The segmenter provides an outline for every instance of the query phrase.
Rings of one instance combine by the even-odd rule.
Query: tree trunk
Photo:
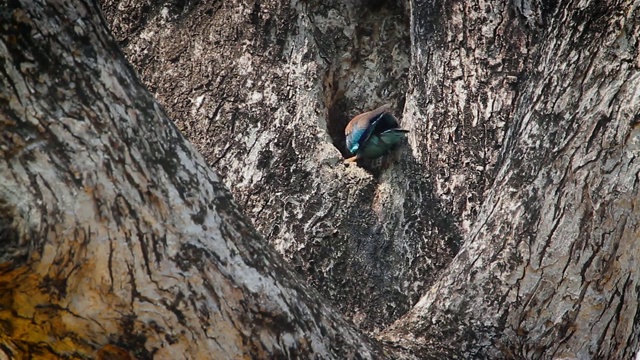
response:
[[[464,211],[468,223],[473,208],[464,197],[460,202],[455,194],[472,189],[475,196],[470,202],[477,205],[486,183],[474,162],[469,172],[459,158],[439,157],[430,163],[424,161],[433,149],[416,147],[410,152],[406,146],[382,161],[362,164],[364,168],[343,166],[344,127],[352,116],[390,102],[396,115],[401,118],[410,58],[410,31],[406,5],[392,2],[299,1],[241,1],[173,3],[105,0],[103,6],[113,30],[131,62],[183,132],[219,172],[235,198],[258,229],[305,279],[361,328],[376,333],[408,311],[451,260],[462,240],[457,220]],[[436,179],[452,177],[461,181],[455,186]],[[415,131],[417,125],[405,120],[402,125]],[[471,180],[464,180],[466,173],[478,174]],[[449,162],[457,165],[447,170]]]
[[[250,15],[251,23],[221,7],[217,13],[228,29],[249,44],[264,45],[257,53],[267,56],[246,56],[248,47],[232,52],[239,40],[228,41],[210,18],[197,2],[170,19],[150,16],[135,32],[123,25],[123,16],[106,0],[109,18],[130,59],[172,111],[178,123],[197,144],[204,138],[219,145],[246,141],[247,133],[258,139],[247,142],[253,156],[243,157],[243,147],[224,146],[225,151],[212,150],[208,161],[222,171],[226,182],[258,227],[292,263],[365,330],[378,329],[403,312],[448,263],[458,238],[465,237],[465,249],[416,309],[382,337],[421,355],[550,357],[563,355],[581,357],[623,358],[637,349],[635,249],[626,248],[629,259],[620,258],[621,248],[634,246],[633,199],[637,198],[633,96],[638,63],[634,30],[637,25],[635,5],[628,2],[617,4],[484,1],[480,3],[413,1],[408,4],[310,1],[258,6],[238,0],[232,12]],[[327,169],[326,139],[307,135],[326,132],[343,155],[341,130],[349,116],[384,102],[402,104],[407,91],[402,126],[411,130],[409,151],[386,166],[366,168],[369,172]],[[194,73],[185,64],[227,63],[211,69],[231,69],[243,59],[252,65],[231,77],[247,88],[225,82],[221,87],[238,95],[238,105],[216,107],[226,98],[217,91],[206,92],[176,80]],[[332,220],[324,253],[308,244],[317,238],[313,225],[328,218]],[[268,111],[271,99],[254,94],[278,93],[292,111]],[[187,112],[176,106],[200,95],[205,99],[199,111]],[[224,129],[236,129],[243,117],[242,131],[214,131],[203,126],[213,123]],[[627,320],[627,330],[617,330],[626,340],[615,337],[615,323]],[[273,201],[273,193],[290,195],[291,202]],[[406,36],[411,37],[410,52],[401,44]],[[200,45],[219,36],[216,47]],[[390,304],[395,311],[380,312],[381,304]],[[618,158],[626,173],[614,169]],[[175,41],[176,32],[191,40]],[[273,162],[259,162],[265,152]],[[241,108],[249,115],[233,117]],[[268,51],[283,43],[283,51]],[[433,310],[438,320],[428,321]],[[182,54],[172,63],[172,53]]]
[[[640,133],[638,113],[640,109],[640,60],[636,37],[640,25],[638,9],[634,3],[606,4],[598,2],[568,2],[557,6],[536,8],[536,3],[522,3],[514,8],[528,23],[528,43],[511,31],[506,46],[512,51],[528,47],[528,71],[518,77],[518,94],[511,123],[500,153],[499,170],[472,229],[465,238],[465,245],[435,285],[408,314],[387,330],[383,338],[409,350],[410,355],[465,358],[523,358],[632,359],[638,350],[640,318],[638,307],[640,278],[639,263],[640,258],[638,196]],[[427,18],[415,15],[421,7],[417,3],[414,11],[415,33],[448,33],[447,24],[455,23],[456,16],[447,14],[441,6],[434,9],[444,25],[434,26]],[[413,63],[417,73],[441,61],[437,43],[422,46],[416,41],[414,51],[427,54]],[[433,81],[427,77],[412,86],[419,89]],[[418,93],[407,103],[419,103],[425,93]],[[468,8],[463,14],[472,19],[479,14]],[[425,113],[416,107],[417,114]]]
[[[539,2],[343,1],[118,2],[102,1],[116,38],[143,79],[205,158],[196,154],[136,80],[90,4],[61,0],[47,6],[30,2],[0,5],[0,87],[0,240],[0,324],[0,355],[21,356],[107,357],[126,349],[137,358],[231,358],[246,355],[256,358],[381,358],[381,350],[334,313],[316,293],[301,284],[240,213],[246,212],[260,232],[312,284],[362,330],[378,336],[391,358],[578,358],[629,359],[638,351],[639,216],[637,211],[640,138],[639,99],[638,9],[632,2]],[[340,163],[344,150],[342,131],[350,116],[390,101],[403,127],[411,130],[408,145],[381,160],[346,168]],[[221,181],[204,163],[220,170]],[[231,189],[238,208],[220,181]]]
[[[41,3],[28,0],[0,5],[0,156],[0,260],[0,358],[128,358],[198,359],[257,358],[380,358],[379,350],[325,305],[315,292],[303,286],[283,264],[283,260],[269,247],[240,212],[228,192],[200,155],[190,146],[140,83],[107,31],[96,4],[74,0]]]

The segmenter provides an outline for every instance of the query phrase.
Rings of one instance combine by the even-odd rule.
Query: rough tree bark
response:
[[[633,36],[638,20],[634,2],[512,2],[412,1],[408,4],[354,2],[228,2],[207,13],[207,6],[193,1],[187,8],[178,8],[172,3],[148,2],[146,6],[173,17],[144,15],[145,22],[125,16],[122,10],[139,9],[135,3],[103,1],[115,32],[130,59],[192,140],[199,144],[258,227],[286,257],[364,330],[379,329],[405,310],[448,262],[460,235],[466,239],[465,249],[418,306],[382,337],[425,356],[520,356],[530,358],[560,356],[625,358],[637,348],[637,283],[635,237],[637,213],[632,206],[637,196],[635,142],[637,43]],[[390,100],[404,108],[403,125],[411,130],[410,152],[381,168],[336,170],[326,165],[334,154],[324,132],[342,153],[340,132],[349,115]],[[201,70],[225,91],[206,91],[189,80],[202,78],[191,67]],[[331,240],[329,250],[308,245],[318,243],[317,223],[332,231],[319,233]],[[270,111],[274,100],[269,94],[285,101],[287,110]],[[290,203],[273,199],[273,194],[290,194]],[[234,70],[236,76],[218,77],[216,71]],[[233,92],[239,104],[229,106],[227,92]],[[411,36],[411,47],[403,47],[402,39]],[[189,113],[183,106],[192,103],[199,106]],[[224,24],[226,32],[211,24]],[[484,200],[482,214],[475,214]]]
[[[456,2],[427,1],[395,2],[233,1],[199,3],[103,1],[117,38],[143,79],[210,163],[221,172],[225,183],[261,232],[316,287],[364,330],[378,334],[395,358],[630,358],[638,348],[638,181],[640,138],[638,119],[638,12],[635,2]],[[46,13],[0,10],[3,47],[1,174],[13,174],[0,184],[2,239],[2,352],[11,353],[27,350],[89,357],[103,344],[116,343],[135,352],[137,357],[185,355],[250,353],[254,356],[321,357],[376,356],[376,348],[338,319],[309,289],[299,285],[242,217],[222,186],[139,87],[94,16],[74,14],[60,2]],[[341,131],[349,116],[388,101],[394,103],[404,126],[412,131],[408,146],[385,161],[351,169],[340,166]],[[16,50],[25,44],[58,56]],[[405,313],[422,294],[419,304],[390,327],[384,327]],[[462,238],[465,244],[451,263]],[[162,127],[148,119],[160,117]]]
[[[458,174],[468,171],[459,158],[438,157],[437,166],[418,160],[429,155],[429,147],[401,153],[405,160],[366,164],[364,168],[345,168],[340,162],[345,151],[343,130],[350,117],[388,101],[394,105],[396,116],[401,116],[410,59],[409,22],[406,5],[389,2],[301,1],[236,1],[175,3],[160,1],[102,1],[107,17],[127,56],[181,130],[219,172],[237,200],[259,230],[308,281],[360,327],[376,333],[411,308],[457,251],[461,237],[455,219],[466,207],[467,199],[453,203],[452,187],[459,194],[472,188],[478,202],[485,179],[480,176],[468,181]],[[461,181],[455,186],[444,181],[432,182],[442,172]]]
[[[203,159],[182,136],[139,81],[108,32],[96,3],[63,0],[44,3],[25,0],[0,5],[0,190],[0,358],[120,358],[130,356],[140,359],[269,358],[379,358],[379,350],[330,309],[313,291],[301,285],[274,250],[255,232],[248,219],[241,215],[229,193]]]
[[[534,3],[515,3],[515,10],[525,19],[534,38],[529,38],[527,72],[519,76],[518,95],[511,123],[500,154],[499,170],[474,226],[465,238],[465,245],[438,281],[411,311],[386,331],[384,338],[410,350],[411,355],[472,358],[523,358],[632,359],[638,350],[640,319],[638,308],[640,285],[640,212],[638,195],[640,136],[640,56],[636,35],[640,29],[640,13],[635,2],[614,3],[575,1],[560,4]],[[431,28],[433,34],[447,33],[446,25],[434,26],[426,17],[414,14],[414,33]],[[415,71],[425,73],[440,59],[437,51],[431,50],[432,57],[414,58]],[[419,79],[413,86],[417,104],[431,94]],[[456,21],[441,6],[435,6],[432,16],[441,18],[444,25]],[[512,51],[522,49],[521,39],[514,37]],[[416,51],[433,48],[415,41]],[[416,107],[416,113],[423,114],[421,107]],[[418,1],[414,11],[422,9]]]

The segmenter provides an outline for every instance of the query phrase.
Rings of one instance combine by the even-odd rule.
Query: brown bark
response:
[[[217,358],[379,358],[379,350],[324,304],[315,292],[301,285],[274,250],[265,243],[241,213],[218,177],[182,136],[138,80],[108,32],[95,3],[78,1],[26,2],[3,4],[0,13],[0,144],[0,294],[0,358],[110,358],[129,355],[139,359]]]
[[[635,159],[631,148],[627,173],[620,173],[610,167],[628,143],[633,144],[633,125],[626,124],[633,115],[637,47],[633,36],[637,22],[632,3],[567,3],[562,6],[549,2],[461,2],[411,1],[401,13],[392,1],[372,10],[358,3],[305,2],[303,6],[270,8],[273,29],[287,29],[288,19],[312,19],[283,34],[290,54],[311,53],[305,57],[256,59],[250,63],[258,76],[275,79],[272,60],[306,69],[306,88],[291,82],[276,86],[275,93],[295,94],[295,114],[328,98],[316,117],[340,150],[341,116],[369,101],[402,103],[406,88],[403,126],[412,130],[409,152],[389,167],[368,169],[374,177],[354,185],[347,170],[325,175],[324,152],[312,146],[288,148],[257,140],[251,149],[257,154],[267,148],[270,155],[280,159],[298,153],[283,172],[271,166],[259,167],[256,159],[216,152],[213,163],[224,173],[249,173],[250,196],[232,174],[225,179],[257,225],[290,261],[307,260],[299,269],[367,330],[383,325],[408,306],[415,295],[434,279],[437,270],[447,265],[455,246],[444,252],[428,248],[425,256],[414,256],[424,244],[442,243],[443,237],[458,238],[458,228],[468,245],[416,309],[385,333],[384,338],[423,356],[457,356],[464,357],[519,356],[529,358],[560,356],[624,358],[635,351],[637,332],[634,258],[625,259],[625,265],[597,266],[598,261],[611,262],[625,245],[629,255],[635,220],[624,222],[631,232],[608,238],[619,206],[616,199],[637,197]],[[326,193],[347,222],[330,226],[335,240],[318,261],[307,244],[314,234],[294,232],[317,217]],[[367,54],[392,54],[399,41],[384,43],[383,23],[413,25],[402,31],[411,35],[408,76],[399,60],[389,68],[399,72],[392,82],[374,78],[392,72],[367,72],[366,58],[375,69],[386,69],[385,56],[367,58]],[[278,140],[288,125],[300,131],[290,134],[291,143],[317,144],[317,139],[308,140],[309,118],[265,116],[258,100],[253,117],[257,134]],[[138,41],[149,38],[119,28],[118,35],[146,81],[172,83],[172,76],[137,61]],[[176,66],[162,60],[178,44],[168,32],[154,41],[155,68],[172,69]],[[272,193],[294,194],[297,217],[273,217],[289,205],[270,201]],[[366,229],[413,228],[405,214],[414,214],[421,224],[415,232],[385,233],[379,242]],[[344,257],[357,264],[364,257],[365,271],[351,265],[334,274],[325,271]],[[355,186],[362,190],[346,199],[328,189],[335,182],[350,190]],[[220,143],[227,141],[213,131],[194,131],[193,140],[205,136]],[[188,115],[176,108],[176,118],[206,124],[197,113]],[[384,251],[390,243],[411,250],[394,257]],[[389,281],[368,282],[376,267],[382,268]],[[380,210],[375,222],[358,227],[354,220],[371,218],[369,210]],[[399,281],[404,298],[385,296]],[[628,320],[616,337],[612,330],[617,318]],[[349,244],[365,237],[373,251]],[[171,104],[175,93],[158,87],[159,93]],[[601,181],[611,170],[615,175],[608,187],[601,188]],[[198,63],[200,58],[183,51],[184,63]],[[149,19],[146,29],[157,34],[160,22]],[[393,304],[397,312],[378,312],[379,304]],[[258,34],[238,31],[250,42],[263,38]],[[308,178],[298,179],[300,165],[313,174]],[[576,168],[593,175],[574,181]],[[236,9],[252,10],[252,3],[238,1]],[[325,79],[323,91],[309,91],[320,79]],[[594,279],[611,284],[593,292]],[[290,177],[299,181],[272,183],[268,179]],[[313,186],[297,189],[290,184],[312,182]],[[632,108],[621,114],[613,110],[622,104]],[[199,43],[196,31],[184,44]],[[221,125],[227,124],[224,114],[214,112]],[[246,132],[233,132],[233,139],[244,139]],[[121,19],[117,12],[109,13],[112,23]],[[363,56],[361,43],[374,49]],[[193,24],[207,23],[205,19],[194,16]],[[392,184],[387,196],[379,196],[388,184]],[[239,99],[250,99],[252,86]],[[489,190],[481,215],[476,214]],[[612,100],[605,110],[597,104]],[[605,269],[623,269],[610,275]],[[383,93],[392,83],[389,98]],[[182,28],[177,20],[169,26]]]

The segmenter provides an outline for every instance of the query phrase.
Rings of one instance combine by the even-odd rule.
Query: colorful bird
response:
[[[401,129],[395,117],[388,111],[389,107],[387,104],[374,110],[355,116],[347,125],[345,129],[346,141],[347,148],[354,156],[345,160],[345,163],[354,162],[362,158],[373,159],[381,156],[385,154],[396,144],[405,137],[408,130]]]

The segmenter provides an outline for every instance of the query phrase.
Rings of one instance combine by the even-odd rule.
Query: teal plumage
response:
[[[354,156],[346,160],[346,162],[352,162],[362,158],[373,159],[385,155],[392,147],[403,139],[408,131],[400,128],[396,119],[388,110],[388,106],[385,105],[374,110],[355,116],[347,125],[345,129],[346,143],[347,148]]]

